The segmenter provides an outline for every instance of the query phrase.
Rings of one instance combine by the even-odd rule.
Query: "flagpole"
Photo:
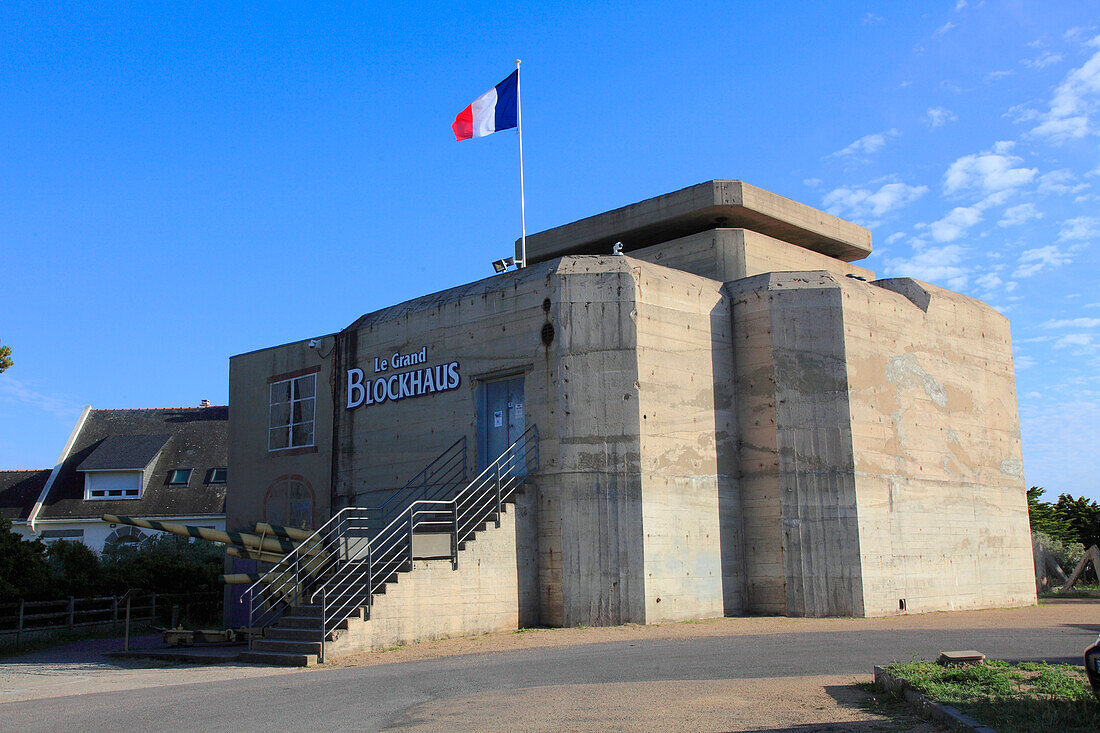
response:
[[[515,59],[516,75],[517,129],[519,145],[520,178],[521,192],[521,254],[519,267],[526,267],[527,263],[526,251],[525,208],[524,176],[523,167],[522,121],[519,72],[521,60]]]

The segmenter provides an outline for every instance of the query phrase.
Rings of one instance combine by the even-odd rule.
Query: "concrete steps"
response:
[[[253,640],[252,648],[238,656],[240,661],[281,666],[312,666],[318,664],[321,650],[321,606],[316,604],[293,606],[273,625],[264,629],[264,636]],[[359,607],[346,619],[339,623],[326,642],[336,642],[344,633],[351,633],[352,625],[370,622],[365,608]],[[496,526],[495,511],[482,523],[459,545],[460,553],[483,532]],[[383,583],[374,589],[373,597],[385,596],[389,585],[398,583],[401,576],[406,573],[415,572],[412,568],[403,568],[396,571]],[[513,496],[502,505],[502,514],[509,514],[509,507],[516,502]],[[461,566],[463,560],[460,554],[458,561]]]

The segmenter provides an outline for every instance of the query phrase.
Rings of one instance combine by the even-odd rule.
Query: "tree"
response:
[[[47,546],[39,540],[27,541],[19,534],[11,530],[12,524],[9,519],[0,516],[0,598],[14,598],[39,599],[51,596],[50,574],[46,559]]]
[[[1075,541],[1080,542],[1087,548],[1096,545],[1100,545],[1100,505],[1084,497],[1076,498],[1068,494],[1062,494],[1054,506],[1057,513],[1071,529],[1075,536]]]
[[[11,354],[11,350],[10,346],[0,345],[0,374],[12,366],[14,362],[10,359]]]
[[[195,540],[175,535],[165,534],[147,538],[139,543],[114,543],[106,546],[102,554],[102,562],[108,586],[115,592],[122,592],[130,587],[158,593],[196,593],[221,590],[220,575],[223,571],[224,549],[215,543],[203,540]]]
[[[1043,488],[1035,486],[1027,490],[1027,496],[1031,531],[1040,532],[1067,545],[1072,545],[1080,541],[1077,533],[1057,506],[1040,500],[1045,491]]]
[[[99,557],[86,545],[79,541],[57,540],[48,547],[46,555],[53,586],[55,593],[61,596],[87,597],[99,594],[102,588],[102,571]]]

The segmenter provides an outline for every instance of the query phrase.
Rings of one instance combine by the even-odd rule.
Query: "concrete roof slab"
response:
[[[862,259],[871,253],[871,235],[867,229],[816,209],[740,181],[713,180],[531,235],[526,238],[528,263],[539,262],[569,254],[608,254],[616,241],[623,241],[625,252],[718,227],[732,227],[752,230],[846,261]]]

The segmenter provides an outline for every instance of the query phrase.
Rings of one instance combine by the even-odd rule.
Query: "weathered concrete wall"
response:
[[[720,282],[647,263],[633,266],[637,289],[636,314],[638,377],[637,398],[641,414],[641,491],[644,544],[647,622],[720,616],[744,611],[742,539],[736,477],[736,443],[730,310]],[[630,391],[622,399],[636,399]]]
[[[822,272],[764,274],[727,285],[732,298],[742,436],[742,474],[751,610],[796,615],[859,615],[863,614],[855,485],[844,360],[841,295],[836,276]]]
[[[540,331],[547,317],[541,305],[549,292],[550,267],[544,265],[445,291],[366,315],[342,332],[336,357],[338,378],[337,453],[334,489],[337,506],[378,504],[419,472],[427,464],[462,435],[468,440],[470,479],[477,464],[476,401],[480,381],[507,375],[525,375],[526,423],[546,427],[547,352],[540,340]],[[364,382],[409,369],[405,367],[375,372],[375,360],[390,359],[394,353],[417,352],[426,347],[426,367],[458,361],[461,382],[457,389],[347,409],[347,369],[358,368],[364,371]]]
[[[793,271],[824,270],[841,275],[853,275],[869,279],[874,279],[874,272],[833,257],[750,230],[738,228],[717,228],[628,252],[629,256],[716,280],[723,283],[773,271]]]
[[[571,257],[560,260],[551,292],[553,320],[559,328],[551,352],[558,410],[554,432],[559,437],[558,464],[549,468],[550,476],[544,476],[540,521],[547,546],[540,546],[543,556],[542,597],[549,600],[543,622],[555,625],[597,624],[602,625],[646,621],[641,485],[639,476],[640,436],[637,391],[638,374],[634,315],[637,281],[625,257]],[[561,605],[560,615],[554,603],[560,588]]]
[[[732,299],[741,440],[741,471],[750,610],[803,615],[862,615],[1027,604],[1035,601],[1007,322],[993,310],[972,299],[906,280],[865,283],[823,272],[765,274],[726,285]]]
[[[878,281],[874,286],[844,282],[844,335],[850,396],[866,614],[899,613],[902,601],[909,612],[1034,604],[1035,589],[1008,320],[987,305],[965,296],[908,279]]]
[[[369,650],[378,650],[411,642],[513,629],[538,623],[533,584],[527,582],[534,577],[534,558],[527,546],[535,531],[535,514],[531,489],[519,493],[516,505],[509,505],[501,516],[501,526],[497,529],[492,522],[461,552],[457,569],[453,570],[451,560],[417,560],[411,572],[403,573],[398,582],[388,585],[385,594],[376,596],[369,620],[350,618],[347,630],[325,650],[333,657]]]
[[[232,479],[226,501],[226,526],[232,529],[251,527],[258,521],[285,523],[277,506],[286,491],[296,492],[298,501],[310,500],[313,504],[310,525],[315,529],[330,517],[331,455],[334,378],[331,360],[320,356],[334,347],[334,336],[321,339],[320,349],[312,349],[303,341],[235,356],[230,359],[230,388],[229,473]],[[299,375],[305,372],[317,373],[314,447],[277,451],[268,451],[270,383],[291,375]]]

